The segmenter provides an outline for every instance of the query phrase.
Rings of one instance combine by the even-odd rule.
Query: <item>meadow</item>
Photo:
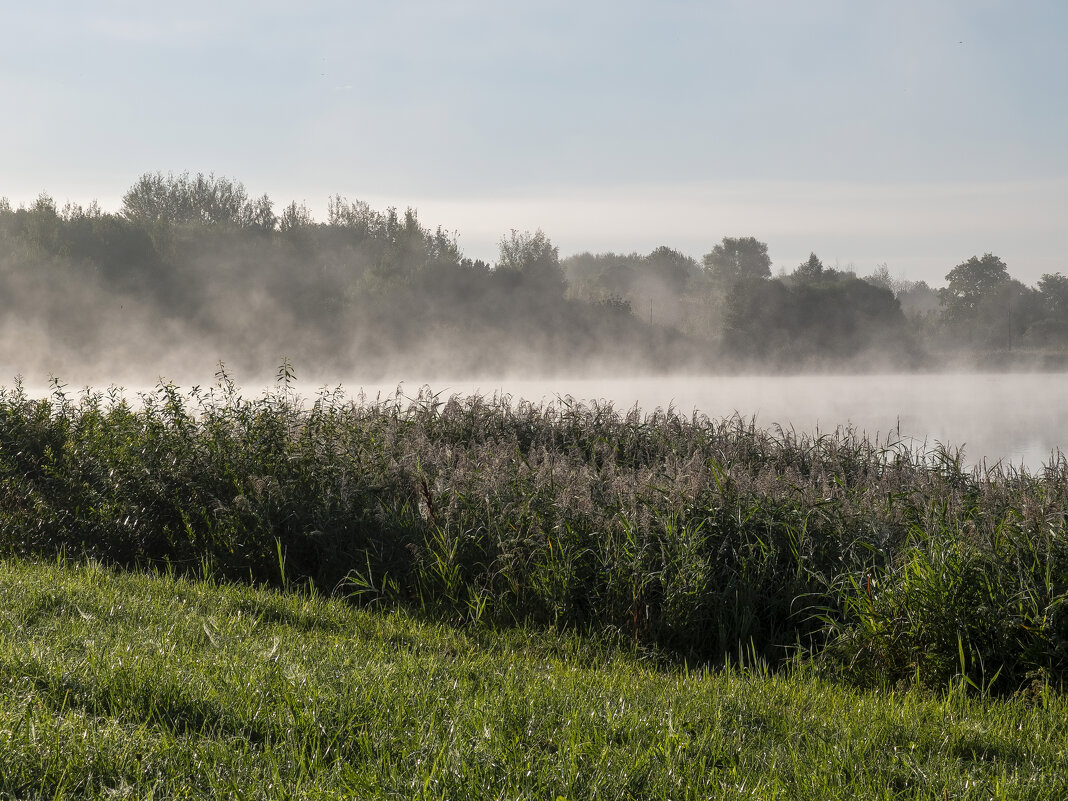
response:
[[[200,578],[107,569],[95,561],[2,559],[0,566],[0,798],[469,799],[835,799],[1062,799],[1068,792],[1065,695],[1045,689],[1002,699],[976,693],[962,683],[938,694],[920,688],[864,690],[825,678],[809,666],[774,672],[758,661],[716,668],[667,664],[613,636],[581,636],[549,627],[455,627],[403,610],[369,610],[300,590],[285,591]]]

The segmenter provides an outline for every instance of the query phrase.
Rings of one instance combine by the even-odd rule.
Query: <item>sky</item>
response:
[[[329,195],[418,210],[422,224],[455,232],[464,254],[492,262],[507,232],[542,229],[562,253],[641,252],[665,245],[699,258],[725,236],[754,236],[768,243],[775,270],[791,270],[814,251],[826,264],[867,274],[883,263],[895,277],[941,285],[952,266],[988,251],[1003,258],[1013,276],[1031,285],[1044,273],[1068,272],[1068,8],[1064,0],[808,0],[648,0],[332,2],[64,2],[6,3],[0,33],[0,194],[17,206],[45,192],[56,199],[119,210],[123,193],[145,172],[208,172],[240,180],[254,196],[269,194],[279,210],[294,199],[323,220]]]

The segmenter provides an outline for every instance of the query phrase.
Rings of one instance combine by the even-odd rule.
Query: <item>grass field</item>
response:
[[[942,691],[849,688],[802,667],[769,672],[757,666],[694,670],[623,643],[548,630],[463,628],[421,621],[404,611],[368,610],[311,595],[164,575],[112,571],[96,564],[5,559],[0,567],[0,798],[423,798],[446,799],[730,798],[1023,799],[1068,797],[1068,703],[1047,686],[999,699],[958,688]]]

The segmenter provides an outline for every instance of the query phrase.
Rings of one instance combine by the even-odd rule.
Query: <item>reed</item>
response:
[[[666,409],[647,412],[565,399],[537,405],[507,396],[443,397],[425,388],[412,397],[350,398],[337,389],[304,401],[293,393],[291,366],[283,364],[276,387],[256,398],[245,398],[224,371],[212,388],[182,391],[167,382],[132,402],[119,392],[70,394],[58,383],[50,398],[29,398],[19,383],[0,392],[0,546],[6,554],[67,553],[124,565],[211,573],[225,580],[312,586],[362,604],[405,606],[466,625],[527,625],[614,632],[630,642],[691,659],[721,661],[743,651],[775,664],[799,655],[814,656],[830,670],[866,684],[903,681],[1009,691],[1068,676],[1068,463],[1061,454],[1035,474],[994,465],[966,471],[951,447],[918,450],[892,439],[875,441],[848,427],[819,435],[760,427],[740,416],[716,420]]]

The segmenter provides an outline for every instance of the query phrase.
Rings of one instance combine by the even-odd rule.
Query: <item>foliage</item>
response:
[[[560,265],[558,248],[554,246],[545,234],[540,229],[533,233],[512,231],[509,236],[501,239],[499,246],[499,268],[507,275],[514,276],[517,285],[546,295],[552,298],[562,298],[566,287],[566,281],[563,270]]]
[[[793,274],[800,280],[813,280],[818,279],[824,274],[824,266],[821,260],[817,257],[815,253],[810,253],[809,258],[804,262],[798,265]]]
[[[1039,292],[1043,298],[1048,314],[1060,318],[1068,318],[1068,278],[1058,272],[1054,274],[1044,274],[1039,281],[1037,287]]]
[[[768,254],[768,245],[752,237],[743,237],[739,238],[725,237],[703,258],[704,267],[719,281],[728,286],[739,280],[770,278],[771,274],[771,260]]]
[[[698,268],[695,260],[678,251],[663,245],[656,248],[644,257],[644,271],[648,279],[661,285],[665,293],[673,295],[680,295],[685,291],[691,280],[697,273]]]
[[[786,280],[756,281],[738,281],[727,297],[724,343],[726,351],[737,358],[779,366],[805,361],[821,360],[827,364],[856,364],[859,359],[875,359],[905,367],[917,359],[906,333],[905,319],[900,304],[890,291],[849,275],[823,269],[805,277],[795,275]]]
[[[277,213],[270,196],[252,196],[240,181],[211,174],[143,174],[124,195],[121,213],[58,204],[46,194],[19,209],[0,201],[0,306],[4,328],[17,332],[19,362],[66,374],[76,365],[92,375],[117,362],[166,367],[205,358],[226,361],[246,373],[267,374],[281,352],[318,365],[325,375],[353,372],[372,380],[398,368],[442,380],[534,365],[544,371],[693,370],[926,367],[936,358],[987,365],[1064,365],[1068,351],[1068,296],[1060,273],[1045,275],[1034,289],[1011,278],[1004,262],[992,254],[969,258],[947,274],[948,286],[937,293],[922,282],[894,280],[885,262],[859,284],[853,272],[827,268],[814,253],[791,274],[772,279],[768,245],[754,237],[722,237],[700,263],[665,244],[644,254],[584,253],[561,260],[558,248],[543,231],[513,232],[501,239],[496,265],[464,258],[457,233],[423,225],[415,209],[377,211],[364,202],[335,195],[328,200],[326,222],[317,222],[304,203],[290,202]]]
[[[515,234],[504,243],[499,266],[463,258],[455,233],[424,227],[414,209],[375,211],[363,202],[331,197],[326,224],[317,223],[303,204],[290,203],[275,223],[270,199],[250,200],[242,185],[227,178],[145,174],[127,194],[123,214],[106,214],[95,207],[58,209],[46,195],[27,208],[0,208],[0,303],[6,327],[19,331],[19,364],[47,359],[50,371],[103,371],[116,380],[115,363],[154,364],[170,372],[176,363],[222,359],[247,373],[267,373],[282,352],[329,372],[359,372],[370,378],[402,362],[425,375],[447,370],[451,375],[498,370],[522,361],[555,365],[559,370],[589,365],[594,354],[605,371],[622,362],[666,369],[694,363],[698,348],[671,331],[605,307],[601,298],[569,299],[556,248],[544,233]],[[666,249],[657,263],[667,275],[677,268]]]
[[[336,589],[361,603],[410,606],[455,622],[615,631],[628,640],[700,659],[721,659],[743,647],[776,663],[799,649],[837,661],[860,682],[911,679],[940,686],[958,674],[978,683],[1014,690],[1036,671],[1062,679],[1068,671],[1068,556],[1065,534],[1068,465],[1062,457],[1037,476],[992,469],[967,474],[948,450],[918,453],[892,441],[872,442],[846,429],[816,438],[785,431],[766,432],[739,418],[716,421],[661,411],[648,415],[564,400],[540,405],[479,397],[443,399],[425,390],[416,397],[354,402],[326,391],[306,407],[291,395],[292,368],[283,363],[277,390],[257,400],[244,400],[224,373],[217,388],[183,394],[167,383],[132,405],[116,395],[29,399],[18,387],[0,396],[0,547],[8,554],[81,554],[125,565],[167,565],[186,572],[207,565],[225,578]]]
[[[947,285],[940,293],[947,317],[950,322],[969,322],[976,318],[982,300],[990,295],[1002,285],[1010,280],[1007,267],[1001,259],[987,252],[983,257],[972,257],[951,270],[946,277]]]
[[[607,304],[616,308],[625,303],[634,313],[633,326],[642,322],[661,329],[667,328],[692,338],[695,350],[708,340],[709,330],[696,330],[688,313],[694,305],[708,307],[710,299],[703,296],[701,272],[696,260],[663,244],[647,254],[583,253],[569,257],[561,263],[569,284],[569,295],[573,298],[600,305]]]
[[[724,344],[728,353],[740,358],[758,361],[781,359],[785,361],[796,359],[800,354],[794,350],[791,321],[797,318],[796,304],[790,288],[781,281],[739,281],[734,284],[726,299],[726,311],[724,323]]]
[[[251,201],[243,184],[225,177],[217,177],[213,174],[190,176],[187,172],[176,176],[172,174],[165,176],[158,172],[143,175],[123,196],[123,213],[128,219],[150,224],[157,223],[176,225],[204,224],[241,226],[273,230],[275,222],[271,201],[266,196]]]

